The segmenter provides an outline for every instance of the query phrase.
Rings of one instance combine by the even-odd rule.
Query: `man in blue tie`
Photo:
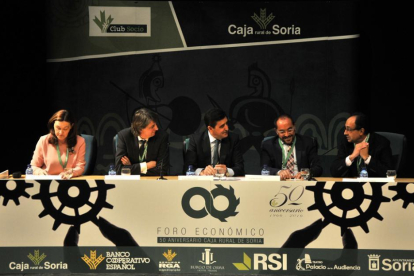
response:
[[[196,170],[196,175],[214,175],[217,170],[227,176],[244,176],[244,162],[239,143],[239,138],[237,134],[229,132],[227,116],[223,110],[216,108],[208,110],[205,114],[204,121],[207,129],[201,133],[191,135],[188,148],[186,152],[184,166],[184,172],[191,164]]]

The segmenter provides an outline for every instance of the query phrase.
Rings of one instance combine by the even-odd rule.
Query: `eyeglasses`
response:
[[[348,127],[345,127],[345,131],[347,132],[351,132],[357,130],[356,128],[352,129]]]
[[[277,133],[282,135],[286,133],[286,131],[289,135],[290,134],[294,132],[294,128],[290,128],[288,129],[286,130],[288,131],[282,130],[276,130]]]

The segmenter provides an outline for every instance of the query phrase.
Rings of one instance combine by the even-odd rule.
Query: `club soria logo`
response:
[[[93,20],[96,24],[101,30],[102,33],[105,33],[107,29],[111,23],[114,19],[113,19],[110,14],[107,19],[104,11],[100,11],[100,21],[95,15],[95,18]]]
[[[96,254],[97,256],[96,251],[90,250],[90,257],[89,257],[85,254],[83,255],[85,256],[80,258],[89,266],[91,270],[96,270],[97,266],[106,258],[102,256],[102,253],[97,259]]]
[[[27,257],[32,261],[34,265],[39,266],[42,261],[48,256],[43,253],[41,254],[43,255],[40,255],[39,250],[35,250],[33,255],[30,253]]]

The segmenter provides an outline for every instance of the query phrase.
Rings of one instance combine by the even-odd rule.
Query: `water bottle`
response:
[[[362,167],[360,174],[360,178],[368,178],[368,173],[365,167],[363,169]]]
[[[109,168],[108,176],[109,175],[116,175],[116,170],[115,172],[114,166],[112,163]]]
[[[192,165],[189,165],[188,170],[186,172],[186,176],[195,176],[195,172]]]
[[[29,165],[28,163],[27,168],[25,172],[26,175],[33,175],[33,170],[30,164]]]
[[[261,175],[270,175],[270,171],[268,170],[268,166],[266,165],[264,165],[262,171],[261,170]]]

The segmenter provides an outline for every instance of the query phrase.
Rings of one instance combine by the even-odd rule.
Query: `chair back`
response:
[[[266,137],[262,140],[261,146],[262,145],[263,147],[263,143],[268,140],[275,138],[275,136],[268,136]]]
[[[113,138],[113,152],[115,158],[116,154],[116,153],[118,141],[118,134],[116,134]]]
[[[390,142],[391,149],[392,153],[392,162],[394,165],[395,169],[398,174],[398,170],[403,167],[404,163],[405,164],[407,145],[406,137],[402,134],[393,133],[387,132],[375,132],[378,134],[387,138]]]
[[[85,139],[85,162],[86,160],[85,169],[82,175],[92,175],[94,170],[96,161],[97,153],[97,141],[95,137],[91,135],[83,134],[80,135]]]

